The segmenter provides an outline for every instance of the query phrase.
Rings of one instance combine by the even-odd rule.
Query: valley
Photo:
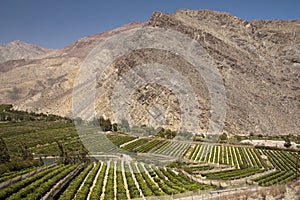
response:
[[[105,137],[107,141],[102,140],[96,145],[92,141],[88,144],[83,144],[85,140],[81,141],[77,132],[75,124],[69,119],[61,117],[15,111],[8,105],[2,105],[1,137],[6,144],[10,159],[1,165],[0,188],[0,199],[47,199],[51,198],[58,199],[124,199],[145,198],[157,196],[161,198],[181,198],[195,196],[210,197],[217,191],[232,191],[236,188],[244,187],[249,189],[289,184],[295,182],[299,174],[299,153],[296,149],[246,145],[241,143],[226,143],[231,140],[220,140],[215,143],[205,141],[201,142],[184,140],[166,139],[156,136],[137,136],[120,130],[102,132],[98,127],[95,136],[95,127],[84,124],[86,137]],[[20,169],[9,168],[9,163],[19,163]],[[30,161],[31,165],[23,164]],[[46,163],[36,164],[37,161]],[[16,145],[18,140],[21,145]],[[92,146],[93,150],[87,151]],[[51,161],[46,161],[47,156]],[[39,185],[38,190],[33,190]],[[155,163],[155,157],[159,158]]]

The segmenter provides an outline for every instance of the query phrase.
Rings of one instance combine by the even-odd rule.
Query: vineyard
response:
[[[164,156],[173,157],[184,162],[184,167],[177,166],[163,167],[159,167],[153,164],[147,164],[142,162],[123,160],[122,156],[117,159],[109,159],[105,161],[95,161],[89,164],[82,164],[56,165],[46,168],[42,166],[38,167],[33,167],[14,172],[8,172],[1,175],[0,180],[0,199],[40,199],[54,196],[55,198],[64,200],[79,199],[128,199],[141,198],[155,196],[170,196],[184,193],[217,189],[220,185],[208,181],[219,181],[224,182],[247,179],[249,184],[256,184],[262,186],[268,186],[276,184],[284,184],[297,178],[297,152],[282,150],[273,150],[260,148],[198,143],[191,143],[169,140],[164,140],[156,138],[140,138],[123,134],[109,134],[105,136],[118,148],[127,151],[143,154],[166,155]],[[26,177],[12,182],[17,177]]]
[[[205,177],[206,179],[227,181],[247,178],[262,186],[268,186],[276,184],[284,184],[295,179],[298,169],[296,165],[297,159],[297,153],[292,151],[282,150],[269,150],[260,148],[231,146],[227,145],[211,144],[205,144],[195,143],[193,144],[176,141],[163,140],[144,138],[133,138],[126,140],[130,142],[126,142],[122,143],[122,148],[128,151],[140,153],[147,153],[163,155],[178,158],[197,165],[210,164],[211,166],[206,166],[206,173],[199,173],[201,177]],[[226,166],[231,169],[221,169],[221,166]],[[214,172],[209,172],[212,168]]]
[[[156,196],[173,195],[192,191],[207,190],[215,187],[212,186],[196,183],[181,173],[176,172],[169,168],[160,168],[155,166],[142,163],[122,161],[118,160],[111,160],[104,162],[93,162],[83,167],[79,164],[75,165],[57,165],[4,188],[0,192],[0,199],[37,199],[46,198],[50,194],[61,200],[82,199],[131,199],[152,196]],[[53,194],[53,188],[60,188],[60,192]],[[59,187],[63,182],[67,183],[65,188]],[[78,173],[73,179],[68,175]]]
[[[214,172],[203,173],[202,176],[206,176],[206,178],[216,180],[231,180],[240,179],[251,176],[266,172],[270,172],[252,179],[252,180],[262,186],[269,186],[275,184],[284,184],[295,179],[298,169],[296,164],[297,162],[297,154],[294,152],[282,150],[275,150],[259,149],[247,147],[222,146],[220,145],[205,145],[198,144],[191,147],[190,153],[185,157],[193,162],[202,162],[220,165],[227,165],[232,166],[236,169],[225,170]]]
[[[23,165],[18,166],[11,162],[7,162],[8,168],[2,167],[0,175],[0,199],[60,199],[64,200],[79,199],[130,199],[163,196],[170,198],[178,195],[201,194],[216,192],[212,190],[245,186],[267,186],[285,184],[297,179],[299,172],[299,168],[297,164],[299,157],[298,152],[287,149],[274,149],[241,145],[235,145],[186,141],[180,141],[156,137],[140,137],[121,132],[109,132],[101,133],[94,127],[83,127],[84,134],[79,137],[73,124],[66,119],[62,118],[49,119],[45,116],[27,115],[35,121],[23,121],[12,123],[2,123],[0,135],[7,146],[11,161],[23,159],[29,153],[34,153],[27,163],[22,161]],[[55,159],[62,156],[63,151],[68,153],[69,159],[52,165],[42,165],[37,162],[41,156],[51,156]],[[86,147],[92,155],[100,155],[99,160],[86,157]],[[168,161],[161,165],[160,161]],[[157,162],[156,158],[162,159]],[[16,141],[20,141],[18,146]]]
[[[66,148],[70,149],[70,153],[75,154],[81,151],[83,147],[81,142],[76,131],[76,127],[70,122],[62,120],[52,121],[45,120],[40,122],[37,118],[35,121],[23,121],[16,123],[1,123],[1,130],[0,135],[4,140],[6,144],[8,149],[11,153],[11,157],[18,157],[18,151],[20,151],[20,145],[25,143],[29,151],[33,153],[37,156],[59,156],[59,149],[56,141],[61,141]]]

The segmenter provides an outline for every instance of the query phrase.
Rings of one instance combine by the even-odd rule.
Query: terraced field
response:
[[[268,186],[276,184],[285,184],[297,178],[296,176],[299,169],[296,164],[298,153],[285,150],[271,150],[258,148],[212,144],[190,143],[152,138],[139,138],[127,135],[110,134],[106,136],[115,145],[126,151],[159,155],[163,155],[176,158],[185,162],[185,168],[177,167],[170,168],[166,167],[161,168],[151,164],[146,164],[142,162],[128,161],[120,159],[94,162],[84,166],[84,164],[68,165],[57,165],[49,168],[41,170],[37,173],[30,173],[43,167],[37,167],[25,169],[21,171],[5,173],[0,176],[0,199],[37,199],[49,197],[53,197],[64,200],[69,199],[126,199],[141,198],[151,196],[168,196],[194,191],[198,191],[212,189],[217,189],[217,184],[211,185],[211,181],[228,181],[241,180],[246,178],[256,184],[262,186]],[[12,184],[4,184],[16,177],[25,175],[25,178],[16,181]],[[196,178],[201,181],[195,182]]]
[[[23,180],[1,189],[0,194],[0,199],[39,199],[51,196],[62,200],[81,199],[130,199],[151,196],[156,196],[173,195],[186,192],[211,189],[215,187],[207,185],[196,183],[181,173],[178,173],[169,168],[160,168],[153,165],[149,165],[142,163],[132,162],[128,162],[117,160],[111,160],[106,162],[94,162],[84,167],[81,165],[58,165],[31,176]],[[63,184],[68,186],[57,193],[53,192],[57,188]],[[68,175],[78,173],[74,178]]]
[[[208,172],[200,174],[208,179],[217,180],[236,180],[248,177],[253,181],[262,186],[267,186],[275,184],[284,184],[297,178],[295,177],[298,169],[296,165],[297,157],[297,153],[285,150],[269,150],[250,147],[242,147],[214,144],[206,144],[194,143],[192,144],[183,142],[144,138],[136,139],[132,142],[121,147],[127,150],[140,153],[146,153],[163,155],[182,159],[192,163],[195,165],[200,164],[209,164],[215,166],[231,166],[231,169],[227,170],[220,170],[216,172]],[[260,174],[264,174],[261,177]]]
[[[190,143],[177,141],[173,141],[157,139],[144,138],[140,138],[128,143],[124,145],[122,145],[122,148],[128,151],[142,153],[147,153],[158,154],[173,157],[179,158],[184,156],[190,146]]]
[[[194,162],[205,162],[210,163],[230,165],[234,166],[239,169],[242,168],[251,167],[268,168],[265,162],[261,157],[261,155],[257,149],[253,148],[240,147],[228,146],[213,145],[201,144],[197,144],[193,146],[191,152],[186,158]]]
[[[20,150],[20,145],[21,143],[27,146],[28,150],[33,153],[37,156],[58,156],[60,152],[57,141],[61,141],[66,148],[70,149],[70,153],[71,152],[75,154],[82,150],[83,148],[82,144],[76,130],[76,127],[71,122],[59,121],[39,121],[24,121],[16,123],[10,123],[2,122],[0,125],[0,137],[3,138],[12,157],[17,157]]]
[[[231,180],[249,177],[256,174],[265,172],[269,170],[271,173],[251,179],[262,186],[269,186],[275,184],[284,184],[295,179],[300,167],[297,167],[297,155],[295,152],[284,150],[275,150],[259,149],[247,147],[221,146],[217,145],[195,144],[191,149],[190,153],[185,157],[194,162],[201,162],[233,166],[236,169],[227,170],[216,172],[201,174],[209,179],[220,180]]]
[[[8,154],[10,158],[1,163],[0,178],[0,199],[69,199],[129,199],[159,196],[174,197],[174,195],[182,195],[206,193],[202,191],[213,189],[218,190],[220,186],[229,188],[239,185],[247,186],[251,185],[268,186],[288,183],[298,178],[299,170],[298,161],[300,157],[298,152],[287,149],[256,148],[248,146],[168,140],[156,137],[139,137],[120,132],[99,132],[99,128],[92,126],[82,126],[83,134],[79,136],[75,126],[69,119],[53,116],[33,114],[9,110],[3,108],[2,115],[5,119],[9,117],[15,121],[4,120],[0,124],[1,130],[0,134],[3,152]],[[39,156],[53,156],[62,163],[78,163],[76,164],[56,164],[48,166],[40,166]],[[86,148],[90,155],[94,155],[102,161],[88,158]],[[168,161],[162,166],[158,167],[158,157],[162,161]]]

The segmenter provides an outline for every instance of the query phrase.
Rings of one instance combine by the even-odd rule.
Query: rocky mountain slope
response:
[[[200,11],[180,10],[172,14],[166,14],[159,12],[155,12],[147,23],[133,23],[113,30],[83,38],[64,48],[50,53],[43,57],[29,60],[22,60],[10,61],[0,65],[0,86],[0,103],[12,103],[17,109],[71,116],[73,84],[81,64],[92,49],[104,40],[118,33],[138,27],[158,27],[183,33],[195,40],[208,52],[212,63],[218,68],[222,76],[226,92],[227,102],[225,124],[223,131],[232,134],[248,134],[252,133],[275,134],[299,134],[300,126],[300,20],[245,21],[227,13],[205,10]],[[124,69],[124,73],[134,66],[152,61],[167,65],[173,65],[174,69],[184,74],[198,95],[200,114],[200,132],[207,132],[210,121],[210,96],[202,77],[196,76],[191,67],[185,60],[169,52],[147,49],[143,49],[118,58],[110,67],[109,76],[100,78],[98,83],[107,88],[103,95],[98,95],[96,107],[103,111],[106,116],[112,118],[112,111],[110,107],[112,88],[122,74],[111,73],[120,69]],[[132,97],[130,108],[132,117],[138,125],[149,124],[150,119],[146,117],[153,104],[157,104],[167,111],[165,122],[168,127],[177,128],[180,121],[179,104],[174,93],[169,89],[157,84],[150,84],[140,88]]]
[[[42,55],[48,53],[52,51],[52,49],[43,48],[36,45],[30,44],[17,40],[15,41],[13,41],[7,44],[0,44],[0,63],[5,62],[11,60],[30,59],[34,58],[40,55]]]

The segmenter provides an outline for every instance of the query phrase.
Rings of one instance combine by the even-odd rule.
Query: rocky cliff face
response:
[[[227,103],[224,131],[233,134],[263,133],[268,134],[299,134],[300,128],[300,36],[300,20],[285,21],[281,20],[261,21],[245,21],[226,13],[206,10],[202,11],[180,10],[172,14],[167,14],[155,12],[147,23],[133,23],[111,31],[86,37],[62,49],[53,52],[42,58],[30,60],[7,61],[5,67],[0,65],[1,87],[0,103],[13,103],[18,109],[63,115],[71,115],[72,101],[72,92],[74,80],[84,59],[95,46],[107,38],[121,32],[139,27],[159,27],[165,29],[174,30],[185,34],[199,43],[209,54],[211,60],[221,73],[226,91]],[[167,65],[171,65],[178,71],[183,73],[193,88],[197,91],[200,113],[200,131],[207,131],[210,118],[210,106],[209,92],[202,78],[195,75],[190,64],[176,55],[169,52],[147,49],[133,52],[117,59],[111,66],[110,76],[100,78],[99,83],[106,88],[105,95],[98,95],[96,107],[104,111],[106,116],[113,117],[109,106],[112,93],[111,89],[121,75],[113,72],[121,69],[127,71],[133,66],[146,63],[150,60]],[[164,123],[169,127],[177,128],[180,121],[179,104],[173,91],[158,84],[147,84],[132,95],[132,102],[130,106],[130,114],[137,124],[150,124],[148,116],[154,102],[167,112]]]
[[[300,65],[299,61],[300,49],[300,35],[296,33],[300,31],[300,21],[283,21],[279,20],[269,21],[258,21],[248,22],[235,17],[227,13],[223,13],[212,11],[199,11],[182,10],[170,15],[157,12],[151,18],[147,25],[173,29],[184,33],[197,40],[209,53],[213,58],[215,63],[223,76],[228,99],[227,104],[228,105],[225,130],[231,133],[257,133],[259,132],[272,134],[291,133],[299,133],[300,124],[299,119],[299,106],[300,98],[299,93],[300,79]]]

